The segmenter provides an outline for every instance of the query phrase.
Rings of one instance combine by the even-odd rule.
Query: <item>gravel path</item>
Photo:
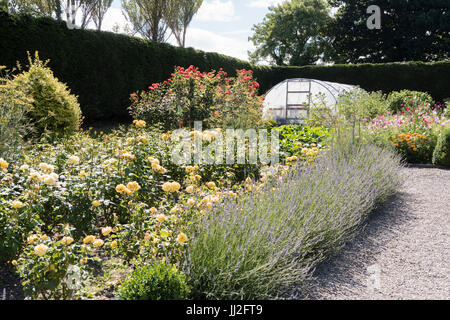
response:
[[[407,177],[397,196],[378,210],[369,221],[361,233],[336,257],[318,267],[310,290],[304,291],[303,298],[312,299],[450,299],[450,170],[427,167],[408,167],[401,171]]]

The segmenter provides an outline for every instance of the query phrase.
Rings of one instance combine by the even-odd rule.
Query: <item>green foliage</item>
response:
[[[402,90],[400,91],[395,91],[390,93],[388,98],[390,111],[394,113],[397,113],[406,107],[410,108],[414,108],[418,106],[430,106],[434,104],[433,98],[426,92],[422,92],[406,90]]]
[[[399,157],[384,150],[370,146],[355,147],[333,146],[332,152],[324,154],[314,166],[300,166],[285,177],[271,180],[258,192],[252,193],[238,201],[226,201],[193,227],[193,238],[190,243],[184,269],[193,292],[194,299],[262,299],[284,297],[291,292],[292,287],[304,284],[309,278],[315,266],[331,255],[336,253],[353,234],[376,205],[394,193],[400,182],[399,175]]]
[[[8,10],[8,0],[0,0],[0,11],[3,10],[7,12]]]
[[[278,6],[269,8],[269,12],[261,23],[253,27],[254,35],[249,38],[257,48],[250,56],[253,63],[267,59],[271,62],[278,65],[306,65],[315,64],[322,56],[328,48],[330,41],[324,34],[326,26],[331,22],[326,1],[318,0],[294,0],[292,1],[287,1]]]
[[[74,242],[70,235],[70,228],[66,228],[53,239],[50,236],[37,232],[31,235],[27,239],[27,243],[19,258],[14,263],[17,267],[21,278],[25,279],[23,283],[24,291],[25,295],[32,299],[68,299],[72,298],[75,291],[80,288],[84,275],[84,266],[79,263],[81,259],[85,254],[87,250],[78,243]]]
[[[384,93],[405,89],[429,92],[437,102],[449,96],[450,79],[441,75],[450,73],[450,62],[446,61],[431,63],[414,62],[400,63],[318,66],[296,67],[276,67],[254,66],[244,61],[214,53],[207,53],[189,48],[180,48],[113,33],[88,30],[68,30],[65,23],[55,21],[48,18],[33,18],[29,16],[17,16],[0,13],[0,62],[10,68],[16,65],[17,59],[22,65],[27,63],[27,51],[39,51],[41,58],[50,60],[49,66],[58,78],[69,86],[74,94],[79,95],[79,101],[86,123],[91,123],[97,120],[119,119],[123,121],[131,119],[127,110],[130,93],[145,89],[151,84],[168,79],[175,65],[187,67],[194,64],[201,71],[219,70],[221,67],[231,76],[235,75],[235,71],[241,69],[254,70],[254,75],[260,84],[260,92],[264,93],[278,83],[288,78],[296,78],[300,77],[358,85],[368,91],[376,91],[380,90]]]
[[[360,132],[362,140],[367,142],[376,144],[384,148],[391,149],[396,149],[409,163],[431,163],[433,154],[440,131],[448,124],[449,120],[439,109],[432,110],[428,107],[419,107],[406,107],[401,110],[399,114],[394,114],[389,113],[385,114],[364,122]]]
[[[448,89],[450,86],[450,78],[441,75],[450,73],[450,61],[440,61],[442,62],[429,63],[417,62],[368,64],[346,65],[338,64],[330,66],[279,67],[272,67],[268,73],[261,75],[256,68],[255,73],[261,83],[263,90],[269,89],[278,83],[286,79],[295,78],[308,78],[347,84],[357,85],[368,92],[381,91],[385,94],[395,91],[399,91],[405,89],[417,91],[427,92],[433,97],[435,101],[439,102],[448,96]]]
[[[149,91],[141,91],[140,93],[131,95],[132,104],[129,109],[135,120],[144,120],[149,123],[158,123],[168,131],[182,126],[193,127],[195,121],[205,121],[206,126],[210,128],[255,128],[262,123],[261,113],[262,103],[262,98],[256,95],[259,85],[253,78],[253,71],[237,70],[238,77],[227,77],[227,73],[222,70],[201,73],[197,68],[192,66],[188,68],[176,67],[172,77],[162,83],[156,83],[149,87]]]
[[[380,0],[375,2],[368,0],[332,0],[331,5],[339,8],[336,14],[333,25],[329,30],[334,39],[333,46],[338,54],[335,58],[335,62],[344,63],[373,63],[409,61],[434,61],[448,59],[450,51],[450,3],[445,0],[409,0],[406,5],[404,1]],[[367,8],[374,3],[381,8],[381,29],[377,30],[368,29],[366,22],[370,15],[366,13]]]
[[[33,122],[38,133],[51,132],[69,132],[78,130],[81,123],[81,111],[76,96],[72,95],[65,84],[61,83],[54,76],[50,68],[46,67],[47,63],[40,61],[37,52],[33,61],[29,56],[29,70],[20,74],[15,76],[12,82],[16,90],[21,91],[27,96],[33,99],[31,111],[28,114]]]
[[[389,105],[386,96],[379,91],[377,92],[370,92],[360,89],[356,89],[345,93],[340,96],[338,101],[337,108],[340,113],[346,117],[346,119],[352,122],[356,121],[360,121],[365,118],[367,119],[371,119],[378,115],[385,114],[389,109]]]
[[[117,292],[118,298],[124,300],[183,300],[189,297],[190,290],[187,284],[185,275],[174,266],[163,263],[155,263],[155,264],[143,266],[138,268],[123,281]]]
[[[279,131],[280,145],[280,150],[281,154],[288,157],[294,155],[299,156],[305,148],[312,148],[316,147],[319,149],[324,147],[330,135],[330,130],[324,127],[316,127],[297,125],[285,125],[273,128]]]
[[[5,188],[4,188],[0,195],[0,261],[5,262],[16,258],[22,249],[23,242],[30,231],[40,224],[40,222],[36,214],[30,210],[26,206],[22,207],[13,207],[14,202],[5,200],[9,196],[13,198],[17,201],[24,200],[17,196],[17,191]],[[17,181],[19,177],[14,175],[13,179]],[[1,183],[5,183],[4,179]]]
[[[31,110],[33,100],[20,90],[15,89],[11,82],[11,78],[8,71],[4,76],[2,74],[4,67],[0,66],[0,157],[2,157],[9,161],[17,161],[21,156],[25,143],[24,139],[31,134],[33,130],[33,126],[30,122],[28,114]]]
[[[450,167],[450,127],[448,127],[443,129],[438,139],[435,150],[434,149],[432,163],[436,165],[447,166],[445,167]]]

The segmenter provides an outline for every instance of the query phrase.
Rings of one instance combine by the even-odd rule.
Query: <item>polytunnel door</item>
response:
[[[294,80],[288,79],[286,85],[286,105],[284,118],[286,123],[299,123],[301,119],[307,115],[310,103],[311,82],[307,79],[296,79]]]

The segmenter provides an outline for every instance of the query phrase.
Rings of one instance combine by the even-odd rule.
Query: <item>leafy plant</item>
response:
[[[438,139],[435,150],[434,149],[432,163],[436,165],[440,165],[448,167],[450,167],[450,127],[448,127],[443,129]]]
[[[186,278],[184,274],[178,270],[175,266],[163,263],[154,263],[154,264],[141,267],[138,268],[129,275],[121,284],[117,292],[118,298],[124,300],[183,300],[189,297],[190,290],[186,282]]]
[[[33,130],[33,126],[28,117],[28,113],[31,111],[33,100],[20,90],[17,90],[12,86],[10,73],[6,72],[3,76],[2,74],[5,70],[5,66],[0,66],[0,156],[10,161],[16,161],[19,159],[25,145],[25,138],[31,134]]]
[[[332,151],[319,158],[314,166],[300,166],[285,177],[271,180],[261,189],[243,197],[238,201],[227,200],[191,228],[192,238],[186,256],[184,269],[195,299],[261,299],[278,297],[288,293],[293,285],[305,283],[316,265],[340,249],[376,206],[394,193],[400,182],[399,176],[400,158],[392,153],[373,146],[349,147],[332,145]]]
[[[237,70],[238,76],[234,78],[230,77],[222,69],[217,72],[202,73],[196,68],[191,65],[188,69],[177,66],[171,78],[161,83],[156,83],[149,87],[148,91],[143,91],[131,95],[132,104],[129,108],[133,118],[144,120],[150,124],[160,124],[167,130],[184,126],[193,127],[195,121],[205,121],[208,127],[218,127],[225,128],[232,127],[243,128],[256,127],[262,123],[261,112],[262,98],[256,95],[259,84],[253,80],[252,72],[245,70]]]
[[[84,275],[84,267],[82,263],[82,259],[85,254],[85,249],[70,236],[70,228],[65,228],[63,232],[53,237],[40,233],[30,234],[27,239],[27,244],[18,259],[13,261],[13,264],[17,266],[20,275],[24,280],[23,284],[25,295],[32,299],[70,299],[74,293],[81,285]]]
[[[433,98],[429,94],[425,92],[414,91],[406,90],[400,91],[395,91],[389,94],[388,98],[389,102],[389,107],[392,113],[396,113],[400,112],[403,108],[413,108],[420,107],[425,108],[430,106],[434,104]]]
[[[29,55],[29,70],[13,77],[11,84],[14,86],[14,90],[21,91],[26,96],[32,98],[32,108],[28,114],[30,118],[33,122],[38,133],[51,132],[56,132],[75,131],[79,129],[82,119],[80,107],[77,101],[77,97],[71,94],[66,85],[58,81],[51,70],[47,66],[48,61],[44,62],[40,61],[38,54],[36,51],[34,61]]]

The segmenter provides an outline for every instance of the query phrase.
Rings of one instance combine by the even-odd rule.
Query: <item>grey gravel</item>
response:
[[[414,167],[402,168],[405,181],[397,196],[377,210],[368,221],[361,233],[349,243],[339,255],[317,267],[310,289],[304,289],[298,298],[307,299],[349,299],[353,300],[366,299],[450,299],[450,270],[449,266],[450,248],[450,170],[428,167]]]

